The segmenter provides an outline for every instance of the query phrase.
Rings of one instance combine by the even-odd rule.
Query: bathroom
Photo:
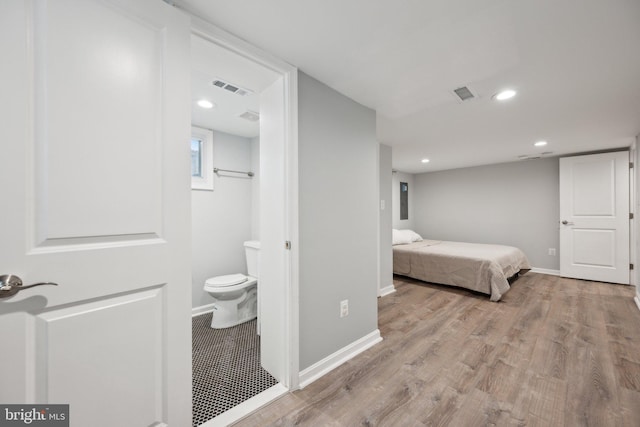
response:
[[[248,273],[245,242],[260,242],[260,139],[259,106],[260,92],[275,79],[274,73],[213,43],[192,35],[192,193],[192,304],[193,326],[193,425],[199,425],[278,382],[260,367],[258,328],[258,319],[252,320],[230,327],[216,323],[222,316],[214,317],[221,305],[203,288],[209,279],[227,275]],[[252,295],[249,290],[249,298],[240,305],[250,311]],[[255,243],[249,243],[249,252],[257,250]],[[233,360],[239,360],[239,366],[233,367]],[[247,390],[238,389],[238,384],[243,384]],[[212,312],[215,328],[211,328]]]

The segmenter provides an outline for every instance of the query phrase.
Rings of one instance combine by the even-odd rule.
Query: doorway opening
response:
[[[283,223],[286,209],[285,145],[289,142],[283,133],[287,130],[285,84],[282,72],[270,68],[213,37],[210,29],[195,30],[191,37],[192,65],[192,126],[210,132],[213,147],[210,151],[212,158],[191,162],[201,168],[208,160],[213,167],[211,188],[192,189],[192,301],[194,318],[193,389],[194,425],[224,425],[287,391],[290,384],[291,327],[284,327],[284,322],[290,319],[288,257],[275,242],[284,240],[286,228],[272,227],[273,222]],[[224,329],[213,329],[217,313],[220,319],[223,302],[216,303],[215,294],[204,288],[209,279],[230,275],[250,275],[245,250],[247,243],[258,244],[261,262],[257,279],[257,302],[253,308],[257,317]],[[219,339],[227,348],[208,353],[204,346],[195,346],[202,331]],[[207,382],[209,377],[196,370],[210,370],[211,363],[222,369],[221,382]],[[248,299],[240,297],[237,311],[247,310]],[[225,409],[238,403],[238,396],[247,401],[220,415],[220,408]],[[232,354],[236,354],[235,368],[228,362]],[[236,396],[220,394],[225,387]],[[206,150],[196,151],[196,157],[206,154]],[[204,403],[203,396],[217,401]],[[269,200],[265,209],[260,200]],[[207,414],[215,417],[206,422]],[[263,176],[270,186],[263,185]],[[267,123],[260,121],[265,115]]]

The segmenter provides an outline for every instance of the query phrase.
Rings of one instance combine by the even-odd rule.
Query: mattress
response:
[[[527,272],[531,267],[524,253],[518,248],[509,246],[458,242],[425,240],[408,244],[393,246],[393,267],[394,273],[429,282],[460,287],[490,295],[490,301],[498,301],[510,288],[508,278],[520,272]]]

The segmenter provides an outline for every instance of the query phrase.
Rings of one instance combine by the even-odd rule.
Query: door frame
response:
[[[636,170],[637,165],[636,161],[637,153],[637,149],[636,140],[629,146],[629,162],[634,165],[629,169],[629,212],[635,217],[630,222],[629,233],[630,231],[630,242],[629,253],[631,262],[634,264],[634,269],[630,271],[630,286],[637,286],[637,270],[640,268],[638,260],[636,233],[638,229],[636,214],[637,193]]]
[[[284,219],[286,236],[284,240],[291,242],[285,261],[286,294],[281,296],[285,299],[285,319],[284,342],[286,343],[285,380],[282,384],[290,390],[299,389],[299,271],[298,196],[298,69],[222,29],[186,11],[191,16],[191,33],[227,50],[269,69],[282,76],[284,83],[284,90],[283,94],[285,113],[283,118],[286,138],[284,142],[285,148],[285,209],[286,215]]]

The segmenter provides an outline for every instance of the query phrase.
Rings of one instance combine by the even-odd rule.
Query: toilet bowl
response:
[[[261,245],[256,241],[249,241],[244,243],[248,274],[235,274],[213,277],[206,280],[204,290],[215,300],[211,326],[216,329],[227,328],[252,320],[257,317],[258,252]]]

